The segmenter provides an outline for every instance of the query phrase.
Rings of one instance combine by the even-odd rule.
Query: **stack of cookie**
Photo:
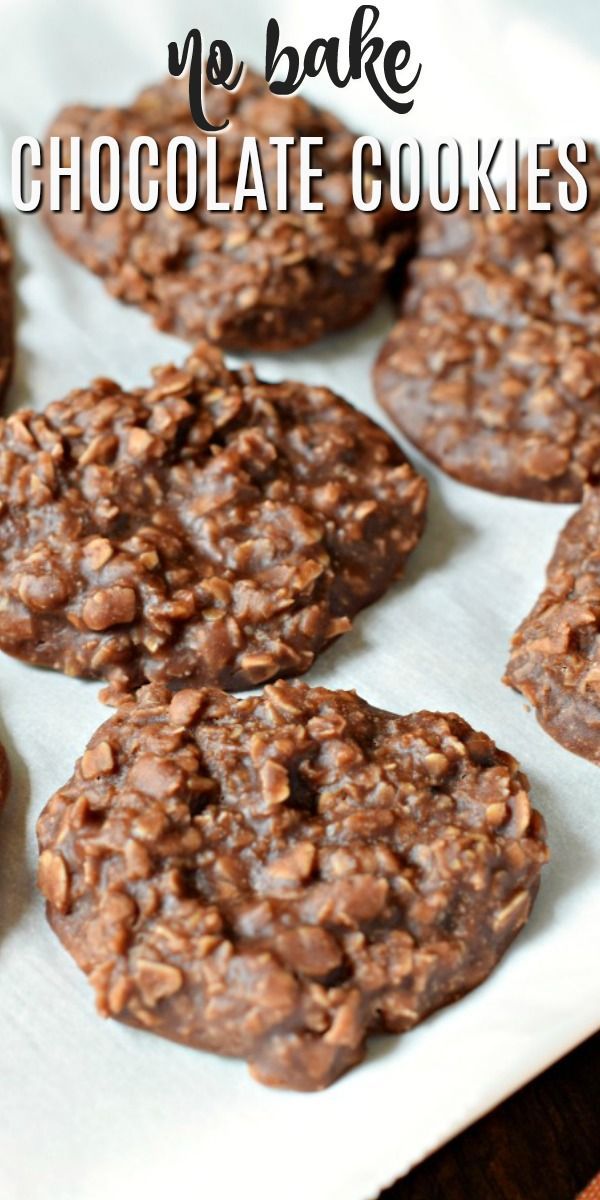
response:
[[[149,311],[159,326],[198,341],[183,367],[157,367],[151,385],[128,391],[103,378],[38,412],[20,411],[0,424],[0,648],[28,662],[107,683],[104,697],[117,711],[93,736],[68,783],[49,801],[39,821],[40,881],[51,924],[94,987],[100,1012],[189,1045],[245,1058],[261,1082],[303,1089],[323,1088],[362,1058],[369,1033],[403,1031],[485,979],[529,915],[547,853],[543,820],[530,804],[528,781],[513,758],[454,714],[421,712],[404,717],[374,709],[357,695],[285,680],[308,671],[317,656],[398,578],[423,532],[428,486],[387,433],[326,388],[259,381],[249,366],[232,371],[216,348],[288,349],[357,322],[374,306],[398,263],[412,255],[398,320],[379,358],[374,379],[379,400],[407,436],[442,468],[467,484],[545,502],[586,500],[562,536],[543,597],[516,637],[507,680],[532,699],[551,734],[600,764],[598,495],[600,436],[597,254],[593,248],[600,194],[600,165],[590,167],[591,205],[577,217],[552,213],[470,214],[464,201],[454,214],[424,216],[418,233],[385,203],[377,214],[355,213],[347,187],[353,137],[337,120],[297,98],[282,106],[250,73],[240,91],[219,97],[234,134],[324,134],[323,213],[175,214],[162,205],[154,213],[52,213],[49,224],[61,246],[105,278],[112,293]],[[115,134],[124,146],[137,135],[196,134],[182,83],[172,81],[146,91],[127,109],[66,108],[51,129],[55,135]]]

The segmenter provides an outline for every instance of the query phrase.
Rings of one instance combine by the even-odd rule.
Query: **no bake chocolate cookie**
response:
[[[514,637],[505,682],[521,692],[534,705],[539,722],[550,735],[570,750],[600,765],[600,490],[589,488],[581,508],[568,522],[561,534],[548,568],[546,585],[538,600]]]
[[[258,381],[250,367],[229,371],[217,350],[200,344],[180,371],[171,366],[155,369],[153,385],[128,392],[104,378],[37,413],[23,410],[0,423],[0,648],[29,662],[82,676],[107,679],[117,687],[135,687],[147,680],[186,680],[240,690],[283,674],[303,673],[325,645],[349,628],[352,615],[377,598],[400,573],[423,528],[427,489],[388,434],[327,389],[289,382],[269,384]]]
[[[600,479],[600,163],[590,150],[590,161],[584,169],[590,190],[587,206],[580,213],[527,211],[523,197],[519,213],[468,213],[465,195],[457,212],[424,217],[419,255],[410,263],[410,286],[402,304],[402,314],[382,350],[374,373],[378,400],[413,443],[450,474],[464,482],[494,492],[546,501],[568,502],[580,499],[585,482]],[[553,199],[560,176],[552,159],[553,183],[544,182],[542,198]]]
[[[13,310],[11,286],[11,277],[12,257],[4,226],[0,219],[0,401],[5,391],[11,378],[13,358]]]
[[[328,332],[353,325],[373,308],[399,255],[412,243],[412,222],[394,212],[389,202],[372,214],[360,213],[353,204],[351,185],[353,136],[337,119],[298,96],[283,98],[272,95],[260,77],[249,70],[236,92],[211,91],[211,118],[215,124],[231,123],[218,140],[219,203],[233,203],[244,136],[257,137],[268,198],[277,178],[277,155],[270,136],[322,136],[325,144],[313,150],[313,165],[325,171],[322,179],[313,179],[312,198],[325,204],[324,212],[302,212],[299,207],[299,148],[289,149],[289,211],[259,212],[251,199],[243,212],[208,212],[205,168],[207,139],[191,121],[187,79],[170,79],[141,93],[129,107],[98,109],[77,105],[62,110],[48,134],[64,138],[79,136],[87,148],[96,136],[113,136],[120,143],[125,161],[133,138],[147,134],[158,142],[162,167],[155,175],[165,188],[167,142],[175,136],[193,137],[201,149],[200,198],[192,211],[175,212],[162,191],[159,205],[153,212],[137,213],[126,199],[112,214],[95,211],[85,185],[82,212],[47,212],[48,224],[61,247],[103,277],[113,295],[147,309],[159,327],[193,341],[202,336],[226,348],[286,349],[312,342]]]
[[[530,808],[527,781],[514,759],[456,715],[423,712],[404,717],[377,710],[354,694],[281,682],[266,687],[263,695],[240,700],[217,690],[183,690],[174,696],[155,684],[123,702],[114,716],[93,737],[70,782],[51,799],[39,820],[39,880],[53,928],[93,984],[100,1012],[192,1046],[246,1058],[255,1077],[264,1083],[309,1090],[324,1087],[363,1057],[368,1033],[406,1031],[434,1010],[470,990],[488,975],[529,915],[546,855],[542,818]]]

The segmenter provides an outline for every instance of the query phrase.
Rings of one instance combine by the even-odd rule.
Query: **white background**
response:
[[[12,758],[15,784],[0,830],[0,1194],[4,1200],[158,1200],[175,1193],[221,1200],[364,1200],[598,1027],[600,1009],[600,773],[552,742],[501,682],[509,638],[541,587],[544,566],[569,509],[498,498],[462,487],[421,463],[433,485],[428,530],[403,583],[357,621],[354,631],[319,661],[309,682],[356,688],[372,703],[403,712],[422,707],[455,709],[519,757],[530,775],[535,802],[547,818],[553,855],[533,918],[493,977],[478,991],[405,1037],[377,1040],[365,1064],[325,1093],[308,1096],[269,1091],[250,1081],[244,1065],[187,1050],[96,1017],[89,987],[47,928],[35,886],[34,821],[51,792],[65,781],[88,736],[106,715],[94,686],[0,660],[0,731]],[[599,38],[593,0],[566,5],[518,0],[420,0],[409,5],[380,0],[384,34],[408,37],[424,67],[411,117],[395,119],[363,84],[341,93],[321,79],[308,92],[346,116],[359,133],[423,137],[593,135],[599,104]],[[0,196],[7,211],[9,146],[20,133],[41,135],[59,105],[71,101],[120,103],[166,71],[166,44],[194,26],[229,40],[242,58],[261,66],[266,20],[277,14],[284,34],[300,46],[317,34],[344,34],[355,3],[210,0],[3,0],[0,4]],[[147,317],[111,301],[100,282],[57,251],[38,217],[8,214],[17,260],[19,354],[11,406],[41,406],[99,373],[129,384],[145,383],[153,363],[184,358],[185,345],[153,330]],[[385,306],[357,330],[292,355],[256,360],[266,378],[288,375],[332,386],[379,420],[370,385],[370,365],[391,321]]]

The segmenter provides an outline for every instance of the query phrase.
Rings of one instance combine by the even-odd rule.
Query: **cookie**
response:
[[[375,372],[377,398],[405,435],[442,469],[465,483],[497,493],[563,503],[580,499],[584,484],[600,479],[600,163],[594,155],[585,170],[589,188],[588,206],[580,213],[527,211],[524,195],[519,213],[468,213],[465,196],[457,212],[424,217],[420,252],[410,266],[410,283],[400,318],[380,353]],[[543,197],[555,196],[548,182]]]
[[[363,1057],[368,1033],[406,1031],[434,1010],[472,989],[488,975],[529,915],[546,855],[543,820],[529,805],[527,781],[514,759],[456,715],[424,712],[402,717],[376,709],[354,694],[279,681],[257,697],[238,699],[215,689],[186,689],[174,695],[156,685],[139,690],[92,738],[70,781],[51,798],[39,821],[39,878],[51,926],[93,984],[100,1012],[185,1044],[247,1059],[253,1075],[263,1083],[307,1090],[325,1087]]]
[[[0,424],[0,649],[32,663],[132,689],[145,681],[187,680],[239,690],[281,675],[305,672],[321,649],[350,627],[351,616],[381,595],[401,570],[423,529],[427,487],[384,431],[327,389],[289,382],[275,384],[258,381],[250,367],[228,371],[218,351],[203,343],[182,368],[156,368],[152,386],[126,392],[110,379],[100,379],[40,412],[21,411]]]
[[[145,135],[156,139],[161,153],[161,170],[156,173],[164,192],[154,212],[137,213],[125,197],[116,212],[102,214],[91,207],[87,186],[81,212],[47,212],[48,224],[62,248],[103,277],[113,295],[147,309],[158,327],[192,340],[203,336],[224,348],[284,350],[313,342],[327,332],[349,327],[371,312],[398,257],[412,242],[413,220],[398,215],[387,200],[376,213],[360,213],[354,205],[351,190],[353,136],[334,116],[296,96],[285,99],[273,95],[257,75],[249,70],[237,91],[212,90],[209,101],[213,124],[231,123],[218,139],[219,201],[233,203],[238,178],[242,141],[247,135],[258,138],[269,211],[260,213],[251,199],[242,212],[209,212],[206,203],[206,139],[191,120],[187,79],[170,79],[144,91],[129,107],[98,109],[81,106],[66,107],[56,118],[48,135],[81,137],[85,147],[97,136],[113,135],[121,145],[124,161],[133,138]],[[325,203],[325,212],[301,212],[299,205],[299,148],[289,149],[289,212],[276,211],[277,154],[269,139],[272,135],[293,137],[322,136],[325,144],[313,150],[313,165],[325,173],[312,181],[312,199]],[[200,198],[192,211],[176,212],[168,205],[165,186],[168,140],[181,136],[194,137],[200,149]]]
[[[580,508],[563,529],[548,568],[546,585],[538,600],[514,637],[505,682],[523,694],[535,707],[539,722],[549,734],[568,749],[600,765],[600,490],[589,488]]]
[[[11,287],[11,277],[12,257],[10,248],[2,221],[0,221],[0,400],[10,382],[13,360],[13,309]]]

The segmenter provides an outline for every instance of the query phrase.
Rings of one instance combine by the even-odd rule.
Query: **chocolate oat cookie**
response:
[[[11,273],[12,259],[10,248],[2,221],[0,219],[0,400],[7,387],[11,377],[13,358],[13,309],[10,277]]]
[[[289,382],[269,384],[258,381],[250,367],[229,371],[218,352],[205,344],[198,346],[181,371],[171,366],[155,369],[152,387],[126,392],[109,379],[100,379],[38,413],[23,411],[0,423],[0,648],[27,661],[75,675],[108,679],[116,687],[135,687],[147,680],[185,680],[237,689],[307,669],[324,646],[349,628],[351,616],[381,595],[401,570],[423,529],[427,487],[384,431],[327,389]]]
[[[581,507],[562,531],[548,568],[546,585],[538,600],[514,637],[505,682],[521,692],[535,706],[539,722],[550,735],[570,750],[600,765],[600,490],[589,488]]]
[[[524,196],[519,213],[469,214],[465,198],[455,214],[433,214],[424,219],[420,254],[411,262],[409,287],[400,318],[380,354],[375,373],[377,398],[406,435],[443,469],[465,483],[499,493],[559,502],[579,500],[585,482],[600,479],[600,162],[593,154],[585,171],[590,192],[587,207],[579,213],[527,211]],[[556,195],[548,182],[544,196]]]
[[[351,186],[353,136],[335,117],[298,97],[275,97],[257,75],[249,70],[237,91],[211,90],[210,102],[213,124],[231,123],[218,140],[219,202],[234,202],[243,137],[257,137],[270,210],[260,213],[251,199],[243,212],[208,212],[206,205],[206,140],[191,120],[187,79],[170,79],[146,90],[128,107],[99,110],[79,105],[62,110],[48,133],[65,138],[78,135],[88,147],[95,136],[113,135],[122,147],[125,163],[132,139],[145,134],[157,140],[161,153],[161,168],[156,177],[165,185],[167,144],[172,137],[186,135],[197,141],[201,153],[200,197],[193,211],[175,212],[164,194],[155,212],[137,213],[125,199],[114,213],[97,212],[86,198],[81,212],[47,212],[50,228],[61,247],[104,278],[111,293],[148,310],[159,327],[193,340],[203,336],[224,347],[275,350],[308,344],[330,331],[352,326],[373,308],[399,255],[411,245],[413,221],[396,213],[388,201],[375,214],[360,213],[353,204]],[[313,164],[324,171],[324,178],[313,180],[312,197],[326,205],[323,212],[302,212],[299,207],[299,147],[289,149],[289,212],[278,212],[272,197],[277,177],[277,156],[268,139],[272,136],[323,136],[325,145],[313,149]]]
[[[246,1058],[255,1077],[264,1083],[309,1090],[326,1086],[363,1057],[369,1032],[404,1032],[434,1010],[470,990],[487,976],[528,917],[547,855],[542,817],[530,808],[526,780],[514,759],[456,715],[423,712],[401,717],[371,707],[355,694],[280,682],[266,687],[262,696],[240,699],[216,690],[185,690],[174,695],[154,684],[121,703],[116,714],[96,732],[68,784],[51,799],[39,820],[40,883],[52,927],[94,985],[100,1012],[192,1046]]]

